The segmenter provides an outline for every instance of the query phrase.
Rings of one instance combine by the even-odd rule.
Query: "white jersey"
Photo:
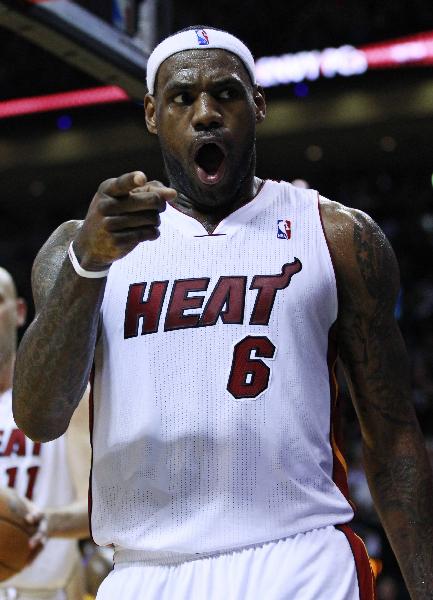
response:
[[[325,526],[348,522],[354,514],[348,501],[343,459],[334,441],[335,378],[333,372],[337,352],[330,333],[337,316],[337,294],[335,277],[320,218],[317,192],[297,188],[287,183],[267,181],[254,199],[225,218],[210,236],[199,222],[168,205],[162,216],[159,239],[141,244],[110,268],[102,309],[102,332],[95,355],[92,493],[92,530],[95,541],[102,545],[114,543],[120,556],[161,565],[281,538]]]
[[[64,436],[47,443],[34,442],[28,438],[16,426],[12,412],[12,390],[0,395],[0,486],[13,488],[21,495],[31,500],[40,508],[64,506],[74,501],[74,496],[66,453],[66,440]],[[11,587],[35,591],[40,589],[47,590],[61,589],[65,586],[78,559],[77,541],[64,539],[50,539],[45,547],[31,565],[27,567],[17,575],[0,584],[0,588],[7,588]]]

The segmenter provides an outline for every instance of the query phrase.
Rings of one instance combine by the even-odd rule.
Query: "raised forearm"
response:
[[[67,248],[72,238],[81,267],[88,271],[104,271],[115,261],[124,257],[140,243],[157,239],[160,220],[159,213],[165,210],[166,200],[175,197],[176,191],[157,182],[147,182],[145,175],[138,171],[107,180],[100,185],[91,203],[85,221],[66,223],[55,231],[37,257],[33,271],[35,301],[37,316],[24,337],[18,354],[14,385],[14,414],[17,424],[34,440],[48,441],[61,435],[66,429],[72,414],[84,392],[91,368],[97,335],[98,317],[105,285],[106,278],[89,279],[77,276],[67,256]]]
[[[48,441],[61,435],[67,428],[70,418],[86,387],[92,363],[97,334],[99,309],[101,304],[106,279],[85,279],[76,275],[68,258],[65,257],[52,290],[44,305],[27,331],[20,345],[17,357],[13,393],[14,416],[19,427],[33,440]]]
[[[393,445],[384,445],[380,452],[364,447],[364,457],[367,476],[374,501],[383,525],[399,564],[412,600],[431,600],[433,596],[433,482],[432,471],[419,431],[411,431],[401,438],[401,442]]]

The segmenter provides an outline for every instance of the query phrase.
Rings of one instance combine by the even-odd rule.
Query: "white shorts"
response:
[[[375,600],[373,577],[364,543],[346,526],[335,528],[330,526],[283,539],[187,562],[173,566],[149,566],[137,562],[115,564],[114,569],[103,582],[98,592],[96,600],[188,600]]]

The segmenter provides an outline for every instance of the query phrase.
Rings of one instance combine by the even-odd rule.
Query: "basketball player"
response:
[[[0,495],[13,498],[20,508],[22,514],[35,528],[35,534],[29,543],[37,556],[32,563],[19,573],[0,584],[0,599],[82,600],[82,569],[76,539],[88,536],[86,485],[89,470],[90,456],[86,424],[85,399],[72,418],[67,435],[46,444],[31,441],[17,428],[12,415],[12,377],[17,338],[17,328],[24,324],[26,311],[25,301],[17,297],[14,283],[8,271],[0,269]]]
[[[54,233],[38,255],[33,269],[37,316],[22,342],[17,368],[14,407],[17,421],[33,440],[51,440],[65,432],[94,365],[92,512],[93,536],[98,543],[115,545],[115,567],[97,592],[100,599],[253,600],[349,600],[374,598],[374,586],[364,545],[347,527],[354,513],[349,502],[344,461],[338,446],[335,364],[338,351],[348,377],[363,436],[365,464],[373,497],[413,599],[433,597],[433,479],[410,397],[407,358],[392,312],[399,287],[396,259],[382,232],[368,216],[285,182],[265,181],[255,176],[255,129],[265,117],[265,99],[255,80],[253,57],[243,43],[226,32],[198,27],[171,35],[156,48],[148,61],[145,115],[148,131],[158,136],[171,188],[136,171],[102,182],[83,222],[67,222]]]

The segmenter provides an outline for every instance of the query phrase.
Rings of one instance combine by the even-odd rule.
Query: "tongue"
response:
[[[207,173],[203,168],[198,165],[196,167],[197,174],[201,182],[210,185],[218,183],[222,179],[224,172],[224,167],[222,163],[217,172],[213,174]]]
[[[218,146],[214,144],[207,144],[201,148],[197,154],[196,159],[196,168],[198,177],[203,183],[210,184],[218,183],[224,174],[224,154]]]

